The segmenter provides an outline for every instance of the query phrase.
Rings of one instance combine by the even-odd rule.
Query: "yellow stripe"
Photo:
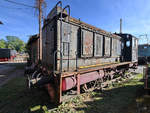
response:
[[[120,63],[118,62],[111,62],[113,63],[108,63],[98,64],[94,65],[82,66],[79,67],[80,69],[92,67],[100,66],[109,64]]]

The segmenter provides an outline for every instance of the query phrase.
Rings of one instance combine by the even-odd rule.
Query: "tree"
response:
[[[0,42],[0,48],[6,48],[6,41],[3,39],[1,39]]]
[[[22,40],[15,36],[6,36],[7,43],[6,44],[7,46],[5,47],[12,49],[17,50],[15,51],[21,52],[25,51],[25,44]]]

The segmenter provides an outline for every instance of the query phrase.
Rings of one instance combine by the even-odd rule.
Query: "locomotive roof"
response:
[[[68,21],[81,26],[87,28],[91,30],[99,33],[104,35],[109,36],[116,38],[122,38],[119,36],[114,34],[101,29],[94,26],[81,21],[78,19],[74,18],[70,16],[69,19],[70,20]],[[55,18],[53,17],[60,16],[61,8],[59,7],[54,7],[50,12],[47,17],[47,20],[51,20]],[[63,14],[64,18],[65,16],[68,17],[67,11],[65,10],[64,10]],[[67,21],[68,19],[64,19],[64,21]],[[43,28],[45,26],[44,24]]]
[[[113,33],[120,36],[127,36],[128,35],[134,38],[138,39],[138,38],[131,34],[127,33]]]
[[[104,35],[110,36],[116,38],[121,38],[121,37],[112,33],[106,31],[94,26],[81,21],[75,18],[71,17],[70,17],[69,21],[80,25],[88,28],[92,30],[100,33]]]

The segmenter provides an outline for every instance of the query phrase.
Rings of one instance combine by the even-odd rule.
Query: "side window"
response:
[[[126,41],[126,47],[130,47],[130,41]]]
[[[94,48],[95,52],[94,50],[94,56],[99,56],[100,58],[103,54],[103,36],[98,34],[95,34],[95,39],[94,44],[95,42],[94,46],[95,44],[95,50]]]

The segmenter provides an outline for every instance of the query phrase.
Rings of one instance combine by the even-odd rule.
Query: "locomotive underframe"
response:
[[[72,89],[74,89],[76,90],[76,94],[80,94],[81,90],[81,86],[82,86],[90,82],[95,81],[99,79],[101,80],[101,83],[106,82],[107,85],[107,80],[113,80],[116,73],[117,75],[118,73],[119,77],[123,77],[124,76],[126,71],[130,68],[132,68],[136,67],[137,63],[138,62],[125,62],[123,63],[119,63],[106,65],[92,68],[87,69],[83,69],[79,70],[76,72],[66,72],[59,74],[61,73],[55,73],[55,75],[54,82],[52,83],[46,84],[45,86],[48,91],[49,94],[52,102],[58,103],[62,103],[60,102],[64,101],[63,96],[64,92],[68,91]],[[65,84],[64,81],[67,77],[68,78],[73,81],[71,81]],[[96,73],[100,74],[98,78]],[[70,87],[65,89],[64,87]],[[102,85],[101,87],[103,87]]]

